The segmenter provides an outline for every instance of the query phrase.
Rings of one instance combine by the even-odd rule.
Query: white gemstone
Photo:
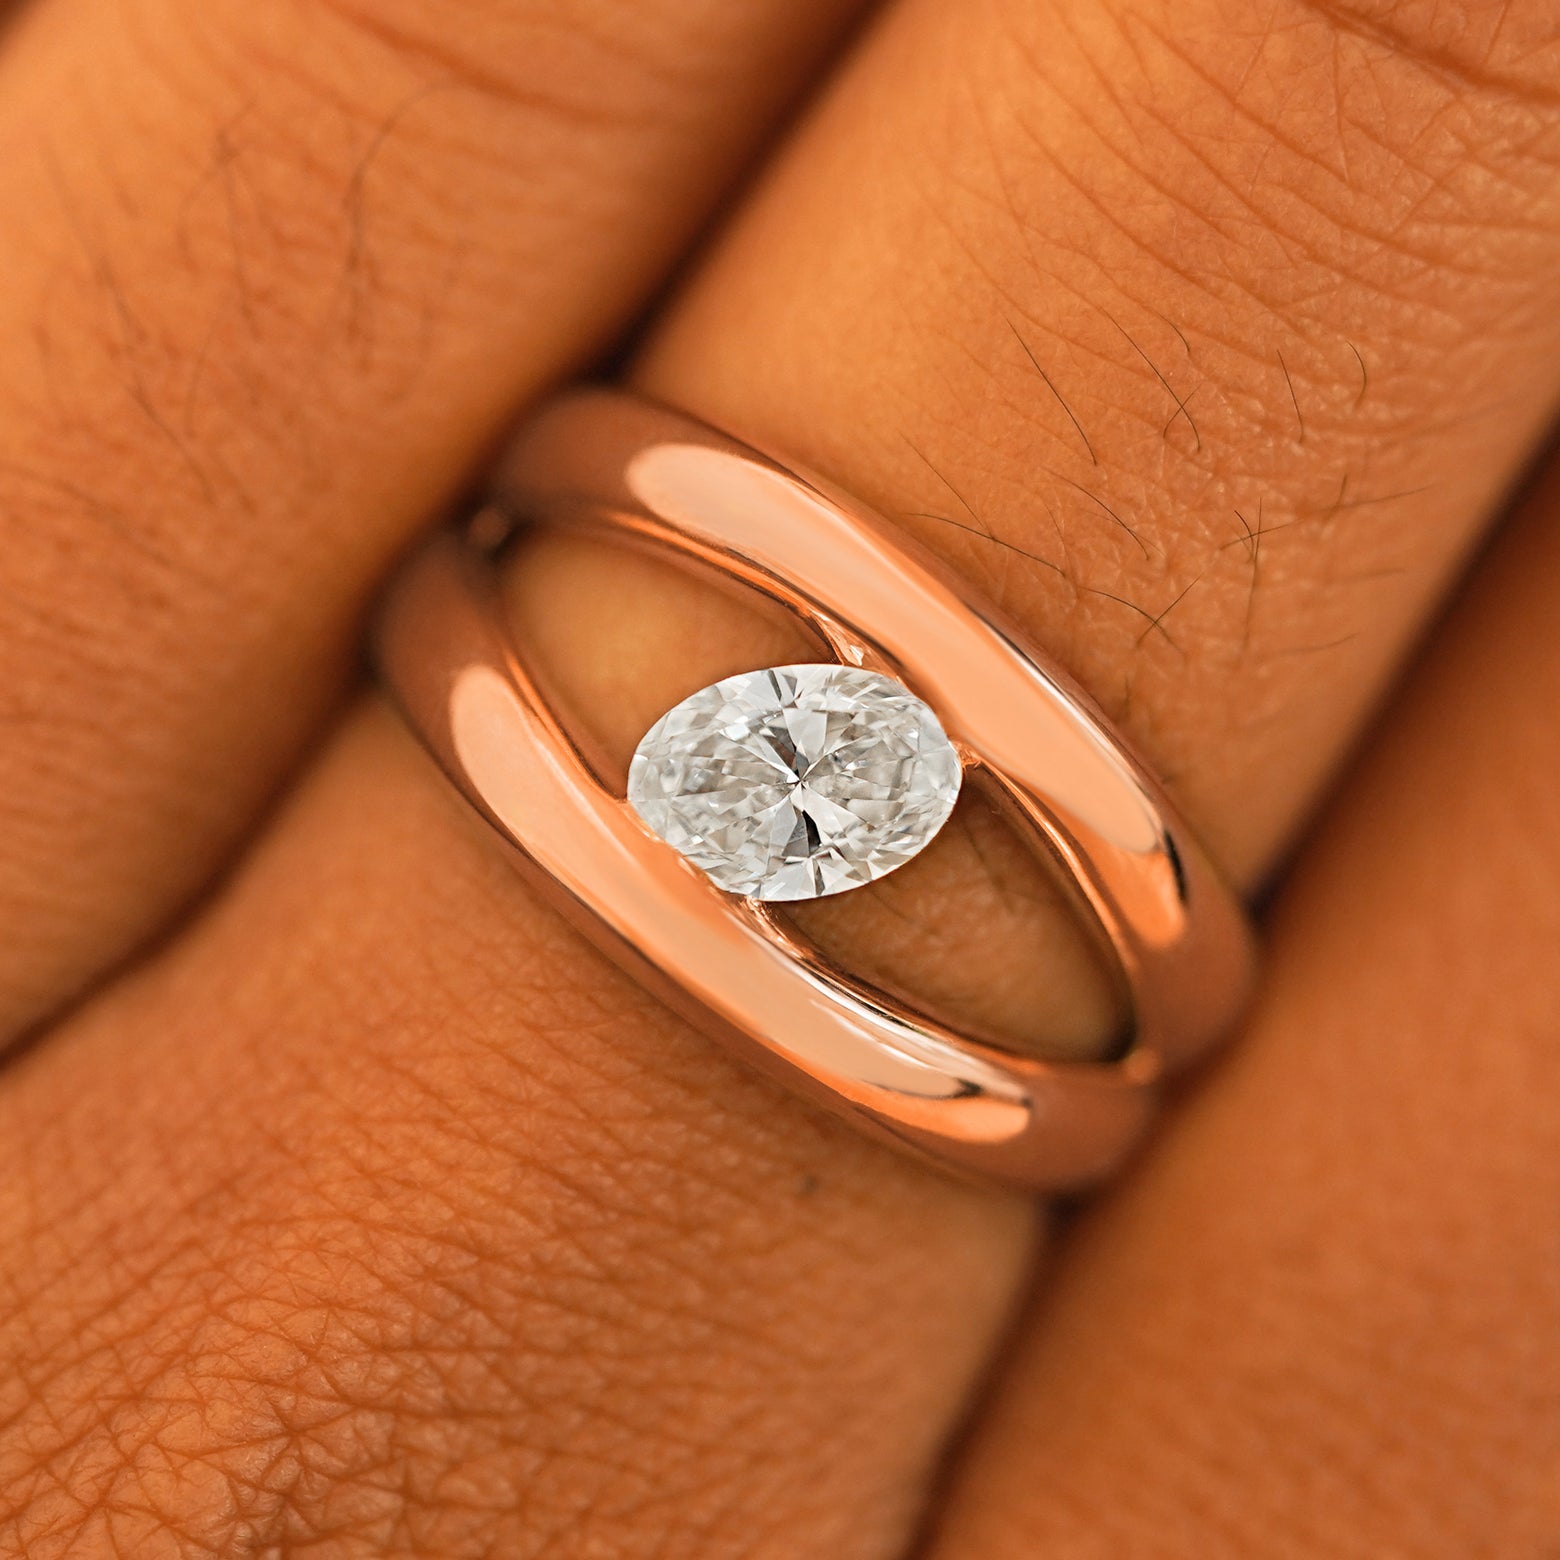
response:
[[[649,828],[732,893],[767,900],[802,900],[838,893],[881,877],[915,856],[937,834],[953,807],[962,781],[959,758],[930,708],[897,681],[876,672],[830,663],[770,668],[729,677],[689,696],[656,722],[638,745],[629,772],[628,799]]]

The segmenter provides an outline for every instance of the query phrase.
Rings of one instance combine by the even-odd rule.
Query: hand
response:
[[[901,1160],[751,1075],[618,977],[529,896],[376,695],[352,689],[362,614],[396,552],[465,486],[514,414],[661,300],[627,370],[644,389],[819,467],[947,555],[1080,678],[1151,756],[1220,862],[1254,892],[1285,854],[1544,431],[1558,384],[1560,29],[1536,0],[1420,5],[895,0],[835,59],[856,11],[843,0],[266,1],[30,0],[0,51],[0,731],[0,1030],[26,1045],[0,1083],[0,1553],[58,1556],[900,1556],[916,1541],[938,1560],[1066,1556],[1542,1556],[1560,1535],[1555,1364],[1559,867],[1555,488],[1540,484],[1315,836],[1270,928],[1270,979],[1250,1027],[1123,1183],[1054,1241],[1031,1206]],[[1111,1001],[1047,884],[994,821],[973,808],[911,868],[808,917],[853,966],[1022,1044],[1083,1056],[1109,1036]],[[582,713],[620,752],[681,693],[783,646],[782,630],[633,558],[543,537],[510,580],[512,609]],[[722,199],[720,226],[662,290]]]

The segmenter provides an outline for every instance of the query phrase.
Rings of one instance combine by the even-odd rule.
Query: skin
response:
[[[1560,31],[1542,4],[1383,5],[896,0],[827,68],[850,8],[683,0],[239,7],[34,0],[0,47],[0,231],[12,236],[0,314],[0,668],[8,742],[0,754],[0,1026],[19,1048],[0,1083],[0,1552],[61,1556],[1242,1555],[1543,1556],[1560,1540],[1553,1334],[1560,1312],[1552,958],[1560,827],[1551,796],[1555,486],[1541,486],[1383,725],[1370,718],[1544,432],[1560,381]],[[895,1157],[739,1068],[616,975],[527,894],[373,693],[346,695],[358,615],[406,537],[462,488],[513,412],[621,331],[719,203],[722,215],[637,335],[626,373],[646,389],[819,467],[949,556],[1081,679],[1154,761],[1227,871],[1254,890],[1288,851],[1302,861],[1269,929],[1271,978],[1235,1055],[1176,1109],[1134,1170],[1055,1239],[1043,1211]],[[809,914],[806,927],[857,966],[1015,1044],[1083,1056],[1109,1040],[1112,1002],[1045,880],[974,811],[901,875]],[[621,755],[673,700],[721,674],[790,655],[785,630],[626,555],[539,537],[508,582],[510,608],[573,703]],[[1372,750],[1312,838],[1299,834],[1354,743]],[[759,169],[745,164],[808,82],[812,89]]]

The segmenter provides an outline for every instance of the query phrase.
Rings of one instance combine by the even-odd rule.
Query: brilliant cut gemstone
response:
[[[900,683],[879,673],[832,663],[775,667],[729,677],[690,696],[664,715],[641,740],[629,770],[628,799],[649,828],[731,893],[767,900],[808,900],[860,886],[897,868],[924,848],[945,822],[959,793],[962,766],[932,710]]]

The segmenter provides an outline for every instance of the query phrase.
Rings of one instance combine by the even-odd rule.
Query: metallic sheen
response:
[[[689,418],[612,391],[564,396],[524,430],[499,470],[499,498],[461,535],[442,531],[408,562],[386,601],[378,638],[382,673],[413,729],[529,875],[614,960],[706,1032],[857,1124],[959,1169],[1035,1190],[1077,1186],[1110,1172],[1142,1133],[1161,1079],[1192,1061],[1231,1028],[1247,997],[1255,952],[1246,917],[1159,785],[1088,697],[950,571],[841,491]],[[498,600],[492,547],[510,523],[588,526],[759,593],[798,615],[844,664],[878,671],[905,685],[934,710],[973,779],[979,779],[1070,881],[1082,916],[1116,960],[1132,1005],[1133,1031],[1123,1056],[1105,1064],[1045,1063],[974,1040],[867,987],[788,934],[754,900],[731,898],[645,829],[614,779],[561,724],[509,633]]]

